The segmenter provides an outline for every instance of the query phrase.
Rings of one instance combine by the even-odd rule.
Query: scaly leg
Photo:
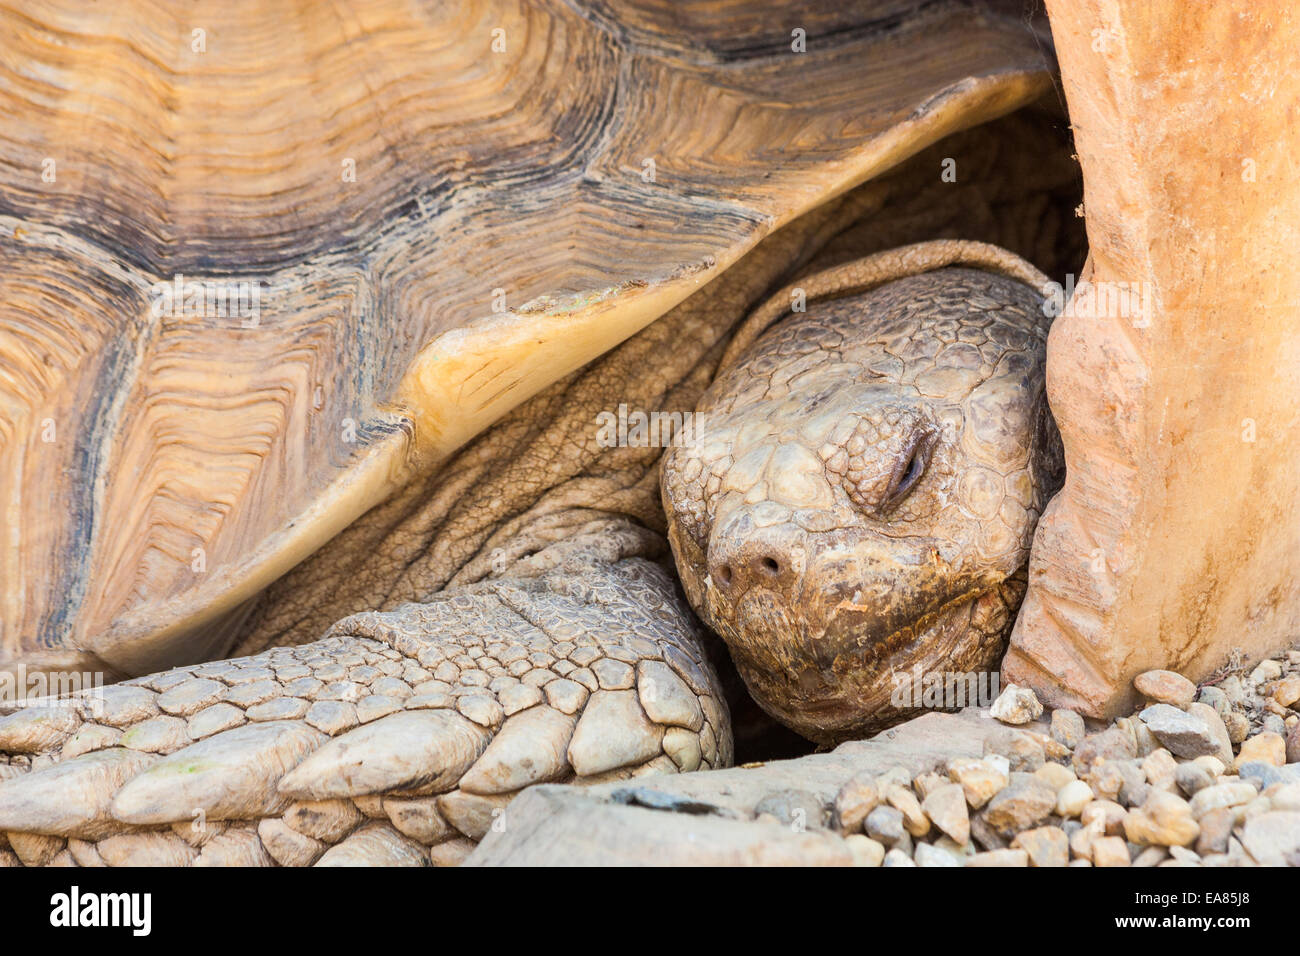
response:
[[[168,671],[105,688],[102,701],[83,700],[67,708],[29,708],[0,720],[0,750],[13,755],[0,789],[0,862],[60,865],[419,865],[458,862],[489,828],[509,826],[504,807],[523,786],[550,781],[588,782],[725,765],[731,760],[731,730],[716,675],[703,654],[699,628],[674,582],[660,566],[637,556],[605,563],[594,551],[608,547],[611,520],[594,521],[590,537],[606,544],[575,552],[540,576],[495,579],[440,595],[429,602],[346,617],[316,643],[274,649],[258,655]]]

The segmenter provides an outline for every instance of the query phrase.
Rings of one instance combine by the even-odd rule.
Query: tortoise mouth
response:
[[[834,743],[883,730],[931,706],[910,685],[931,683],[942,673],[944,683],[973,677],[978,682],[1000,659],[1005,625],[994,612],[1003,602],[996,586],[971,589],[883,637],[877,635],[879,620],[868,607],[843,608],[813,634],[804,621],[784,631],[758,633],[748,627],[731,634],[720,631],[753,698],[768,714],[802,735],[820,743]],[[936,709],[951,709],[944,698]]]

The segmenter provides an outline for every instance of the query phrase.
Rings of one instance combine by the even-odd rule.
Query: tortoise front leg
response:
[[[0,830],[8,833],[0,858],[12,864],[339,865],[456,863],[491,827],[508,827],[507,803],[522,787],[549,781],[589,782],[723,765],[731,760],[731,730],[717,677],[703,654],[700,630],[673,581],[660,566],[637,556],[606,563],[581,550],[540,576],[500,578],[386,612],[366,612],[342,620],[314,644],[277,648],[255,656],[168,671],[107,688],[102,702],[81,701],[63,709],[32,708],[0,720],[0,747],[20,772],[0,784]]]

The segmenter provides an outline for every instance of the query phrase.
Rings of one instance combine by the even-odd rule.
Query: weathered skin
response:
[[[1037,251],[1059,247],[1062,262],[1075,252],[1062,212],[1077,202],[1074,168],[1046,143],[1040,124],[1015,117],[946,141],[908,165],[782,228],[731,269],[638,335],[518,408],[431,475],[372,511],[280,581],[247,611],[233,660],[183,667],[107,689],[104,704],[30,709],[0,718],[0,864],[421,865],[459,862],[521,788],[546,779],[586,783],[729,764],[732,759],[732,720],[710,641],[673,574],[659,489],[660,447],[603,447],[597,439],[597,415],[620,406],[684,413],[697,408],[737,327],[768,292],[817,258],[817,268],[938,235],[972,235],[1047,262]],[[944,156],[956,156],[974,183],[957,196],[934,174]],[[1036,233],[1024,223],[1054,223]]]
[[[702,439],[665,455],[662,488],[672,546],[690,603],[726,644],[753,697],[774,717],[814,740],[832,742],[878,730],[911,714],[890,702],[897,675],[994,670],[1025,586],[1024,573],[1037,517],[1063,476],[1059,440],[1046,405],[1044,370],[1047,325],[1038,291],[1019,279],[959,266],[902,278],[867,293],[813,304],[765,334],[709,389],[700,405]]]

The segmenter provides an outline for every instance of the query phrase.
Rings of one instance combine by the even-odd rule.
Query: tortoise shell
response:
[[[644,327],[741,257],[769,232],[953,132],[1014,110],[1050,87],[1046,49],[1010,3],[1005,16],[987,3],[831,0],[792,7],[770,0],[413,3],[385,0],[340,5],[192,3],[180,14],[136,1],[94,8],[64,0],[31,13],[0,12],[0,480],[0,669],[142,672],[208,656],[233,611],[414,475],[426,473],[503,413]]]

